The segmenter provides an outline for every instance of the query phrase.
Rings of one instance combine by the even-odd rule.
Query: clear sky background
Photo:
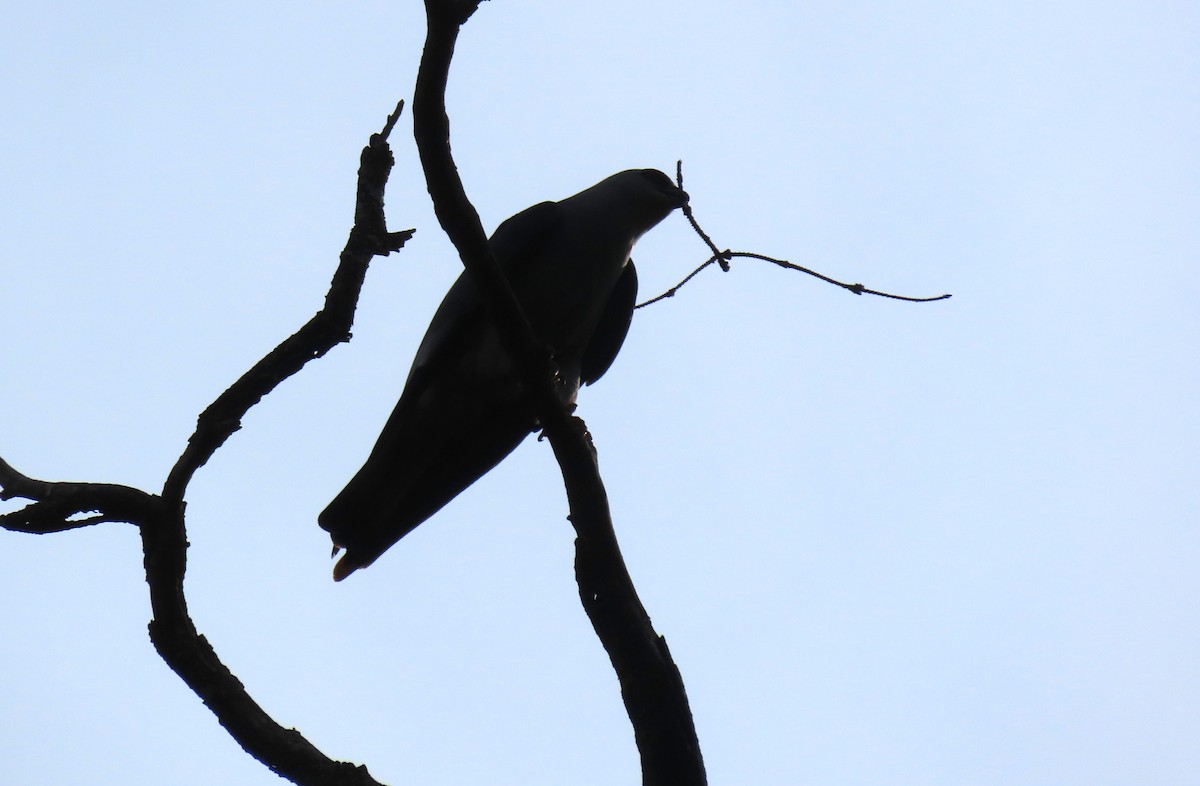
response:
[[[702,275],[673,300],[638,313],[621,358],[579,402],[598,447],[623,551],[650,614],[681,666],[713,784],[1188,785],[1200,784],[1200,460],[1200,220],[1200,10],[1194,2],[908,3],[486,2],[462,35],[449,95],[455,155],[488,230],[530,203],[567,196],[622,168],[684,166],[695,212],[720,246],[784,256],[842,279],[915,296],[954,292],[952,301],[918,305],[861,297],[754,261]],[[423,9],[418,3],[9,4],[0,16],[0,230],[4,238],[0,455],[34,478],[120,482],[157,491],[206,403],[319,308],[351,222],[358,152],[400,97],[410,97],[423,35]],[[564,492],[548,446],[532,441],[367,570],[336,586],[317,514],[361,463],[396,399],[427,321],[460,266],[428,207],[406,116],[393,136],[397,162],[386,201],[392,227],[419,229],[408,249],[372,264],[351,341],[269,396],[194,481],[189,496],[189,596],[196,624],[271,715],[335,757],[364,763],[386,784],[636,784],[639,762],[613,673],[577,599]],[[15,784],[277,784],[279,779],[243,753],[151,648],[139,538],[129,525],[40,537],[0,532],[0,781]],[[676,214],[634,250],[646,296],[665,289],[706,257],[706,249]]]

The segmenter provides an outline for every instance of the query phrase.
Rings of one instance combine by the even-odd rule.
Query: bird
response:
[[[418,348],[400,398],[363,466],[318,516],[318,525],[330,533],[334,554],[345,550],[332,572],[336,582],[365,567],[507,457],[538,426],[517,368],[502,342],[471,276],[465,270],[446,293]],[[690,199],[664,172],[648,168],[621,171],[566,199],[538,203],[502,222],[487,241],[538,339],[551,350],[561,378],[564,400],[573,405],[581,385],[594,384],[609,369],[625,340],[636,303],[637,273],[630,254],[638,239]]]

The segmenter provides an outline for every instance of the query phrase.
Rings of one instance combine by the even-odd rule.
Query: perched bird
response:
[[[537,428],[514,363],[503,346],[471,277],[465,271],[449,290],[435,314],[418,349],[402,395],[363,467],[319,516],[319,525],[330,533],[335,549],[347,549],[333,570],[336,581],[367,565],[496,465]],[[629,255],[636,241],[689,198],[661,171],[647,169],[620,172],[565,200],[536,204],[501,223],[489,240],[490,248],[508,279],[536,335],[551,349],[572,403],[581,384],[592,384],[608,370],[623,342],[631,321],[637,293],[637,274]]]

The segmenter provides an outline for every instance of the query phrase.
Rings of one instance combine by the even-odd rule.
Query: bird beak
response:
[[[675,207],[683,207],[689,203],[690,198],[687,192],[681,189],[677,189],[676,202]]]

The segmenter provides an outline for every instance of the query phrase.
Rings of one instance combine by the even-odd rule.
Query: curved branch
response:
[[[403,247],[415,230],[388,232],[383,212],[384,189],[394,161],[387,139],[404,104],[401,100],[380,134],[373,135],[361,154],[356,200],[355,223],[334,274],[324,307],[302,327],[259,361],[201,413],[186,448],[168,476],[162,492],[164,499],[176,502],[181,501],[192,476],[232,434],[241,428],[241,417],[284,380],[297,372],[309,361],[322,356],[338,343],[348,341],[358,299],[370,260],[376,255],[386,255]]]
[[[200,415],[196,431],[166,480],[161,497],[115,484],[45,482],[26,477],[0,458],[0,499],[22,498],[32,500],[30,505],[0,517],[4,529],[38,533],[58,532],[107,521],[127,521],[140,526],[153,617],[149,626],[150,639],[165,662],[198,695],[242,748],[276,773],[304,786],[379,786],[364,767],[329,759],[296,731],[283,728],[256,703],[199,632],[190,618],[183,589],[187,545],[184,494],[191,477],[239,426],[244,413],[288,377],[339,342],[347,340],[369,260],[401,248],[414,231],[388,232],[384,221],[383,192],[394,161],[386,139],[403,105],[399,104],[381,133],[373,135],[361,158],[354,225],[327,294],[323,310],[251,368]]]
[[[304,786],[381,786],[363,766],[332,760],[315,747],[298,731],[282,727],[257,704],[241,683],[221,661],[205,637],[199,633],[189,615],[183,589],[187,544],[184,523],[184,505],[179,505],[146,522],[141,528],[153,618],[149,625],[150,638],[163,660],[197,695],[214,714],[220,723],[245,751],[280,776]]]
[[[348,340],[358,298],[370,259],[400,249],[414,231],[388,233],[383,214],[383,194],[394,159],[386,140],[402,107],[401,101],[380,134],[374,134],[361,156],[354,225],[326,297],[325,307],[303,327],[260,360],[202,413],[195,433],[167,479],[158,513],[141,527],[153,616],[149,629],[151,639],[163,659],[192,688],[244,750],[283,777],[306,786],[379,786],[364,767],[331,760],[297,732],[281,727],[252,698],[219,658],[190,618],[183,589],[187,547],[183,495],[190,478],[236,429],[246,411],[310,360],[322,356],[337,343]]]
[[[428,31],[414,94],[414,131],[429,190],[439,220],[480,291],[508,351],[512,354],[531,393],[532,404],[560,465],[576,533],[576,571],[582,603],[616,670],[641,757],[644,785],[701,786],[707,780],[682,680],[662,637],[657,635],[630,579],[613,531],[606,493],[598,469],[595,450],[583,421],[573,416],[557,394],[557,378],[549,355],[534,335],[506,279],[497,266],[477,214],[466,195],[451,154],[445,96],[449,67],[460,26],[479,4],[460,0],[426,0]]]

